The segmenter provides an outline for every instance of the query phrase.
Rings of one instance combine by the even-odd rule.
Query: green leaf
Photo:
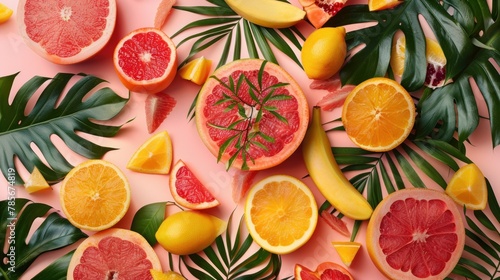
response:
[[[119,96],[107,87],[95,89],[105,81],[92,75],[59,73],[54,78],[34,77],[27,82],[15,93],[10,92],[15,75],[0,78],[0,142],[4,144],[0,150],[0,167],[5,178],[9,177],[6,170],[14,169],[17,184],[23,184],[22,180],[18,175],[17,168],[14,159],[18,158],[23,166],[31,172],[36,166],[49,183],[59,182],[73,167],[50,139],[55,135],[62,139],[65,145],[74,152],[91,159],[100,158],[106,153],[114,148],[100,146],[75,133],[80,132],[102,137],[113,137],[119,130],[121,126],[110,126],[96,123],[95,121],[108,121],[121,112],[128,100]],[[26,115],[22,114],[37,91],[42,91],[32,110]],[[34,151],[32,145],[37,146],[47,163],[47,165]],[[79,79],[65,92],[66,86],[75,78]],[[9,106],[9,99],[11,95],[15,95],[12,102]]]
[[[73,255],[75,250],[73,250],[53,262],[36,275],[32,280],[48,280],[46,279],[55,280],[67,280],[67,272],[71,258]]]
[[[155,235],[158,229],[165,218],[165,211],[167,202],[157,202],[159,203],[154,203],[143,206],[136,212],[133,218],[131,226],[131,230],[136,232],[142,235],[148,242],[153,247],[157,242]]]
[[[14,200],[6,200],[0,201],[0,209],[5,209],[8,211],[2,211],[1,218],[0,231],[6,235],[2,237],[2,246],[9,244],[7,252],[2,251],[0,254],[1,260],[8,259],[10,255],[15,255],[14,266],[9,263],[0,262],[0,279],[18,279],[30,266],[39,256],[47,252],[62,248],[70,245],[83,238],[88,236],[80,230],[75,227],[67,220],[63,218],[56,212],[50,211],[53,209],[48,205],[39,203],[35,203],[25,199],[16,199]],[[33,226],[34,221],[39,218],[43,218],[43,222],[34,231],[28,240],[28,235]],[[14,231],[15,235],[10,234],[10,231]]]

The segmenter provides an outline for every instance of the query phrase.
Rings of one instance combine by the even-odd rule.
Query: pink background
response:
[[[14,15],[10,20],[0,26],[0,76],[5,76],[21,71],[15,80],[14,91],[36,74],[51,77],[60,72],[76,73],[81,72],[95,75],[108,81],[110,87],[123,97],[127,97],[128,91],[119,81],[114,71],[112,59],[112,52],[118,40],[133,30],[142,27],[151,27],[159,0],[119,0],[117,23],[112,39],[104,49],[96,56],[87,61],[75,65],[67,66],[53,64],[38,56],[26,46],[17,29],[16,16],[17,1],[3,0],[2,2],[14,10]],[[173,84],[165,91],[177,100],[177,105],[157,131],[167,130],[171,136],[174,148],[174,162],[181,158],[222,203],[217,208],[207,211],[223,219],[227,219],[232,211],[236,208],[235,218],[241,217],[242,204],[233,202],[231,195],[231,183],[233,171],[227,172],[222,164],[217,164],[215,158],[205,147],[198,136],[194,122],[187,119],[188,110],[199,87],[176,76]],[[151,175],[136,173],[124,168],[127,162],[138,147],[151,136],[147,133],[144,108],[145,94],[131,93],[130,100],[121,114],[110,123],[122,124],[131,119],[135,120],[126,124],[116,137],[110,139],[91,137],[89,139],[100,145],[120,148],[105,155],[104,159],[112,162],[122,169],[128,178],[132,189],[132,200],[130,208],[126,216],[116,227],[129,228],[135,212],[144,205],[156,202],[171,201],[167,175]],[[332,230],[320,219],[315,233],[309,241],[300,249],[282,258],[283,266],[280,278],[293,275],[293,267],[297,262],[314,269],[320,262],[331,261],[341,264],[340,259],[331,245],[331,241],[349,241],[347,238]],[[500,165],[500,150],[492,148],[488,122],[481,120],[479,127],[470,139],[472,145],[467,145],[468,157],[476,163],[493,185],[498,197],[500,193],[500,187],[498,169]],[[310,81],[298,66],[277,51],[278,61],[297,81],[304,89],[311,107],[327,93],[323,91],[309,89]],[[372,264],[364,245],[349,270],[356,279],[385,279]],[[299,151],[279,166],[259,173],[257,179],[272,174],[288,174],[301,178],[307,174]],[[17,196],[48,204],[56,209],[60,209],[58,193],[59,185],[55,184],[52,191],[29,195],[22,186],[17,188]],[[187,23],[199,17],[190,13],[174,10],[166,24],[162,29],[166,34],[171,35]],[[75,249],[76,245],[42,255],[22,278],[29,279],[50,263],[70,250]],[[343,133],[329,133],[333,146],[341,146],[352,145]],[[203,54],[217,64],[223,44],[219,44]],[[164,270],[169,270],[167,252],[157,245],[155,249],[163,263]],[[309,179],[302,180],[312,188],[319,206],[323,203],[324,199]],[[190,42],[181,46],[178,50],[179,62],[189,54]],[[85,160],[71,151],[66,151],[67,159],[75,165]],[[324,121],[338,118],[341,113],[340,108],[330,112],[323,112]],[[204,1],[178,0],[176,5],[209,5]],[[305,23],[301,23],[297,26],[304,34],[308,34],[314,29]],[[364,243],[366,222],[355,240]],[[487,115],[487,111],[482,100],[479,104],[481,115]],[[1,187],[0,192],[0,199],[6,199],[6,187]],[[441,169],[442,174],[447,174],[447,180],[452,176],[453,171]],[[176,44],[187,35],[183,34],[173,40]],[[25,179],[28,173],[20,167],[19,172]],[[0,180],[0,186],[8,186],[3,176]],[[353,221],[344,218],[351,231]],[[293,4],[299,6],[297,1],[291,0]],[[429,187],[438,187],[433,182]],[[60,138],[52,140],[61,143]]]

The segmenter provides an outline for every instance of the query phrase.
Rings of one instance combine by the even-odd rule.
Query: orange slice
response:
[[[13,12],[14,11],[5,5],[1,3],[0,4],[0,23],[4,23],[5,22],[12,16]]]
[[[74,168],[69,172],[63,181],[60,190],[60,201],[62,209],[68,220],[75,226],[81,229],[96,231],[100,231],[111,227],[121,220],[129,208],[130,202],[130,188],[127,179],[120,169],[111,163],[103,160],[87,160]]]
[[[355,257],[361,246],[361,244],[357,242],[351,242],[349,241],[345,242],[337,241],[333,241],[332,244],[340,257],[342,262],[347,266],[349,267]]]
[[[255,242],[267,251],[278,254],[286,254],[296,250],[308,241],[313,233],[317,224],[318,216],[317,204],[312,193],[306,185],[301,181],[293,177],[286,175],[272,175],[256,183],[248,192],[244,213],[245,220],[249,231]]]
[[[43,176],[40,172],[37,167],[34,167],[34,168],[29,178],[25,183],[24,185],[28,193],[33,193],[44,190],[51,189],[51,188]]]
[[[406,139],[412,130],[415,120],[416,109],[411,96],[403,87],[393,80],[387,78],[377,77],[367,80],[356,86],[347,97],[343,106],[342,117],[342,121],[348,136],[358,146],[366,150],[377,152],[381,152],[388,151],[396,147]]]
[[[127,164],[127,168],[133,171],[144,173],[157,174],[169,174],[171,168],[173,149],[171,139],[167,131],[163,131],[152,136],[144,143],[137,150]]]
[[[378,11],[392,8],[402,3],[403,3],[403,1],[393,0],[369,0],[368,3],[369,11]]]
[[[486,208],[487,200],[487,189],[485,177],[479,168],[473,162],[460,168],[453,176],[447,186],[446,192],[454,201],[468,209],[479,210],[483,210]]]
[[[202,56],[189,62],[183,66],[179,70],[179,74],[181,78],[191,81],[196,84],[200,85],[204,84],[207,79],[211,69],[211,61]]]

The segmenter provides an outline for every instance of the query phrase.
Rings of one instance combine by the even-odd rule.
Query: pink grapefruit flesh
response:
[[[412,188],[399,190],[387,196],[375,209],[368,225],[367,232],[367,248],[371,258],[379,270],[391,279],[444,279],[454,268],[461,256],[464,247],[465,237],[465,231],[461,215],[453,201],[444,192],[422,188]]]
[[[20,32],[26,43],[35,53],[52,62],[59,64],[74,64],[85,60],[91,57],[101,50],[108,42],[114,30],[116,19],[116,0],[85,1],[77,0],[62,0],[58,1],[48,0],[21,0],[18,4],[17,18]]]

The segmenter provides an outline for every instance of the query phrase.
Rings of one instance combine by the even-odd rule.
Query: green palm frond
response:
[[[282,265],[281,256],[273,254],[261,248],[256,250],[251,247],[253,243],[252,237],[248,234],[244,237],[242,229],[242,218],[234,234],[230,231],[232,220],[232,214],[228,221],[228,229],[224,237],[221,235],[216,238],[215,244],[207,248],[202,252],[181,257],[182,262],[190,273],[197,279],[215,279],[219,280],[230,279],[246,280],[261,279],[277,279]]]
[[[262,58],[275,63],[279,64],[273,49],[273,47],[287,56],[301,67],[301,63],[295,52],[301,50],[301,43],[306,39],[298,29],[294,27],[279,29],[266,28],[252,23],[244,19],[233,11],[223,0],[206,0],[213,5],[205,6],[174,6],[174,8],[180,10],[196,14],[205,17],[187,24],[171,36],[173,38],[185,32],[194,28],[203,28],[203,31],[188,36],[181,40],[177,45],[177,48],[190,41],[194,39],[188,56],[178,65],[181,67],[200,52],[215,45],[217,43],[225,40],[224,47],[221,54],[216,69],[230,61],[242,58],[242,46],[245,42],[249,58]],[[229,56],[232,50],[232,57]]]

